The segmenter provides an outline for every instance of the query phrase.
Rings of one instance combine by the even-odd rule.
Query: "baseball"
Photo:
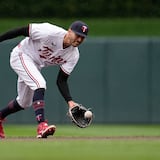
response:
[[[88,110],[88,111],[85,112],[84,115],[85,118],[91,118],[92,116],[92,112]]]

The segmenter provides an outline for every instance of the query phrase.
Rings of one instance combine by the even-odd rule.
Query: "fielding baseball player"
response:
[[[28,25],[28,26],[12,30],[0,35],[0,42],[5,40],[14,38],[18,36],[26,36],[12,51],[10,57],[10,64],[12,68],[18,76],[17,85],[17,97],[9,102],[7,106],[0,110],[0,138],[5,138],[2,123],[4,121],[5,117],[13,113],[23,110],[32,105],[35,112],[36,119],[38,123],[37,132],[37,138],[46,138],[50,135],[53,135],[56,129],[56,125],[49,125],[45,119],[44,113],[44,109],[45,103],[44,96],[46,88],[46,82],[40,71],[44,67],[57,65],[60,66],[59,72],[57,78],[57,83],[59,90],[70,108],[74,107],[76,103],[72,99],[67,82],[69,76],[76,65],[79,59],[79,51],[77,47],[83,42],[88,33],[88,25],[81,21],[76,21],[71,24],[68,30],[62,28],[52,24],[48,23],[33,23]]]

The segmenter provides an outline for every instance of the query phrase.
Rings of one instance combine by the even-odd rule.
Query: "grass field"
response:
[[[149,18],[141,19],[137,18],[113,19],[100,18],[96,19],[81,19],[84,21],[88,24],[90,29],[89,34],[91,36],[160,36],[160,19],[156,18],[147,19]],[[0,33],[16,27],[27,25],[28,23],[37,22],[47,22],[54,23],[63,27],[67,29],[71,22],[77,19],[62,19],[48,18],[44,18],[42,19],[38,18],[32,19],[34,18],[8,19],[2,19],[1,17],[0,22],[1,22],[0,29]]]
[[[26,160],[45,159],[49,160],[53,159],[60,160],[64,159],[65,160],[73,159],[80,160],[85,160],[89,159],[96,160],[135,160],[160,160],[160,154],[159,150],[160,146],[160,125],[94,125],[93,125],[85,129],[81,129],[75,126],[71,125],[57,125],[57,131],[54,136],[46,139],[36,139],[35,134],[36,126],[28,125],[5,125],[5,131],[7,136],[6,139],[0,141],[0,159],[5,160],[19,160],[21,159]]]
[[[30,125],[6,125],[5,128],[6,135],[6,139],[0,141],[0,159],[3,160],[55,160],[89,160],[87,159],[96,160],[160,160],[160,125],[96,125],[94,124],[89,127],[85,129],[81,129],[72,125],[58,125],[57,130],[54,136],[47,139],[35,139],[36,131],[36,126]],[[159,19],[84,19],[89,24],[90,28],[90,36],[160,36],[160,23]],[[16,27],[22,26],[32,22],[46,22],[46,21],[58,24],[67,28],[72,21],[71,19],[64,20],[60,19],[47,19],[0,19],[1,25],[0,29],[0,33]]]

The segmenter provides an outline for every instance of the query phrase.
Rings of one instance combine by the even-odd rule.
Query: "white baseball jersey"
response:
[[[70,47],[63,49],[63,41],[64,37],[67,32],[67,31],[61,28],[54,25],[52,25],[48,23],[42,23],[40,24],[30,24],[29,27],[29,37],[28,37],[21,41],[19,45],[13,49],[10,59],[10,64],[14,71],[17,73],[18,77],[17,87],[18,95],[16,99],[19,104],[24,108],[31,106],[33,100],[34,90],[38,89],[39,88],[45,88],[46,90],[46,82],[43,76],[40,72],[41,68],[51,65],[59,65],[65,73],[69,75],[72,71],[77,63],[79,58],[79,52],[77,47],[70,46]]]
[[[79,51],[77,47],[70,46],[70,47],[63,49],[63,41],[64,37],[67,32],[67,31],[60,27],[48,23],[44,23],[38,24],[34,23],[29,25],[29,37],[27,37],[23,40],[20,43],[19,48],[24,52],[22,53],[26,54],[31,57],[34,62],[42,68],[51,65],[60,65],[60,66],[65,73],[70,74],[74,68],[78,61],[79,57]]]

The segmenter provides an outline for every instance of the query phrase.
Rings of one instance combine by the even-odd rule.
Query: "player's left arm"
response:
[[[67,103],[69,101],[72,100],[71,93],[70,95],[69,87],[67,82],[69,75],[67,74],[60,68],[57,78],[57,85],[60,92],[64,98]]]
[[[60,68],[57,78],[57,85],[60,92],[64,98],[67,103],[68,103],[69,107],[71,107],[75,106],[75,103],[72,99],[69,88],[67,81],[69,77],[69,75],[67,74]]]
[[[24,36],[28,37],[29,35],[29,25],[27,26],[18,28],[10,30],[11,31],[8,31],[5,33],[1,35],[0,36],[0,42],[10,39],[15,38],[19,36]]]

